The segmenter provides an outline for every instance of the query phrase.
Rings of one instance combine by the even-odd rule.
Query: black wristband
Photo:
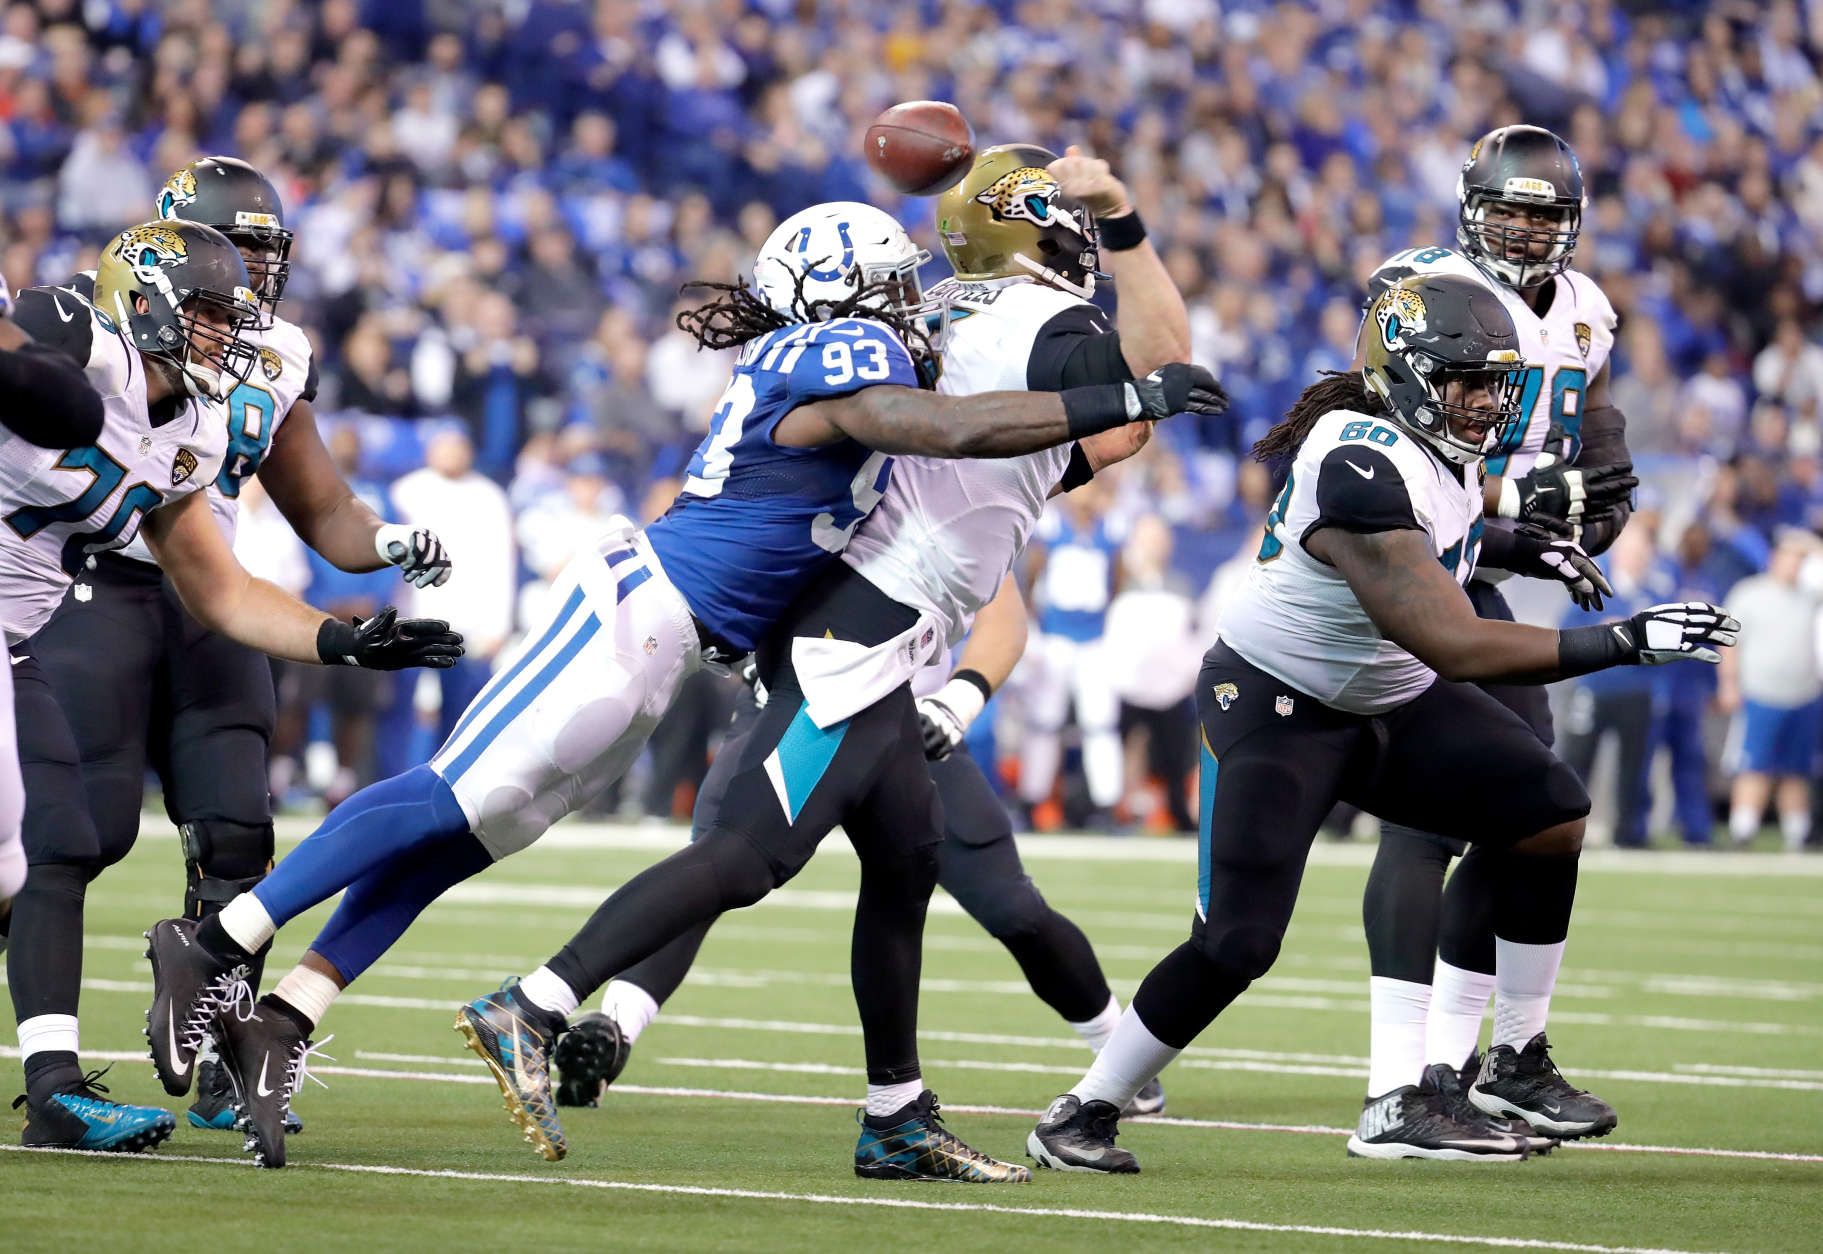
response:
[[[1559,633],[1559,655],[1558,678],[1570,678],[1621,665],[1639,663],[1639,650],[1633,643],[1630,629],[1623,622],[1562,629]]]
[[[1132,422],[1135,416],[1129,412],[1129,388],[1126,383],[1084,386],[1068,389],[1059,394],[1065,409],[1069,436],[1076,440]]]
[[[1060,489],[1065,492],[1069,492],[1091,481],[1095,472],[1088,456],[1079,442],[1072,446],[1070,458],[1059,484]]]
[[[324,665],[359,666],[356,656],[356,634],[354,625],[332,617],[324,620],[319,628],[316,645],[319,658]]]
[[[1146,229],[1137,211],[1133,210],[1120,216],[1097,220],[1099,241],[1102,246],[1113,252],[1127,251],[1137,247],[1147,239]]]
[[[971,668],[964,668],[954,672],[951,677],[951,681],[961,680],[972,684],[981,692],[984,703],[993,697],[993,690],[991,685],[981,673]]]

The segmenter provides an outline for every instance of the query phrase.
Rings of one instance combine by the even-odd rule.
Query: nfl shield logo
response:
[[[656,654],[658,643],[654,636],[647,636],[643,644],[643,650],[648,656]]]
[[[1289,717],[1293,711],[1293,699],[1286,695],[1278,695],[1275,700],[1275,713],[1282,717]]]
[[[144,456],[150,452],[152,447],[152,440],[150,436],[142,436],[139,445],[139,455]]]

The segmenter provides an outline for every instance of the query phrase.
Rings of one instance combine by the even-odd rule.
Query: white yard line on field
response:
[[[1227,1218],[1079,1208],[1010,1205],[981,1202],[948,1202],[902,1197],[805,1193],[622,1181],[575,1176],[531,1176],[523,1174],[408,1168],[382,1165],[301,1162],[292,1169],[372,1175],[629,1192],[681,1197],[695,1197],[972,1214],[999,1214],[1107,1223],[1120,1223],[1380,1241],[1387,1240],[1508,1249],[1559,1251],[1569,1254],[1694,1254],[1698,1252],[1657,1247],[1617,1246],[1516,1237],[1361,1228],[1332,1225],[1282,1224]],[[25,1154],[58,1154],[167,1165],[243,1165],[246,1160],[170,1155],[105,1155],[73,1150],[38,1150],[5,1144],[0,1148]]]
[[[852,1097],[617,1083],[614,1091],[629,1095],[853,1108],[859,1099]],[[1600,1142],[1570,1142],[1566,1148],[1634,1153],[1780,1161],[1823,1164],[1823,1154]],[[1125,1123],[1208,1130],[1335,1136],[1347,1136],[1353,1128],[1318,1125],[1299,1125],[1201,1119],[1170,1116],[1128,1118]],[[486,1086],[495,1083],[489,1074],[374,1067],[328,1065],[310,1068],[313,1075]],[[1039,1118],[1043,1109],[948,1103],[944,1107],[954,1113]],[[84,1050],[84,1056],[98,1061],[151,1063],[145,1052]],[[431,1055],[360,1055],[371,1060],[389,1058],[407,1061],[422,1059],[437,1065],[470,1061]],[[770,1069],[795,1070],[789,1065],[754,1063],[748,1065]],[[0,1056],[18,1057],[17,1048],[0,1046]]]

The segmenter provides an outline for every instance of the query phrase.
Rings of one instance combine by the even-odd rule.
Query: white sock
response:
[[[1546,1026],[1550,1002],[1566,943],[1561,941],[1551,944],[1523,944],[1496,937],[1495,1011],[1492,1043],[1520,1049]]]
[[[1730,809],[1729,820],[1729,830],[1732,838],[1738,842],[1744,842],[1751,839],[1757,832],[1761,825],[1762,813],[1747,807],[1736,806]]]
[[[1124,768],[1122,743],[1116,731],[1109,729],[1085,733],[1082,737],[1082,754],[1084,775],[1092,803],[1102,809],[1112,809],[1121,799]]]
[[[223,907],[218,916],[224,932],[249,954],[256,954],[270,942],[276,933],[276,926],[266,909],[252,893],[242,893]]]
[[[1384,977],[1370,977],[1371,1030],[1370,1035],[1370,1071],[1367,1092],[1370,1097],[1378,1097],[1404,1086],[1418,1084],[1425,1067],[1426,1027],[1432,992],[1430,985]]]
[[[313,1028],[320,1023],[341,990],[332,978],[307,966],[299,965],[286,974],[279,982],[272,994],[309,1019]]]
[[[1797,851],[1803,848],[1808,839],[1811,826],[1811,819],[1808,812],[1780,814],[1780,824],[1786,851]]]
[[[31,1017],[19,1022],[17,1028],[19,1047],[22,1061],[38,1053],[60,1051],[79,1053],[79,1030],[77,1017],[72,1015],[46,1014]]]
[[[542,966],[522,979],[517,986],[518,992],[535,1005],[567,1018],[578,1009],[580,998],[570,986],[546,966]]]
[[[1446,1063],[1453,1068],[1460,1068],[1478,1044],[1482,1022],[1496,983],[1495,975],[1460,968],[1439,959],[1435,967],[1431,1005],[1427,1022],[1425,1055],[1427,1063]]]
[[[1109,1102],[1122,1110],[1146,1083],[1155,1077],[1180,1054],[1181,1050],[1159,1041],[1145,1026],[1130,1004],[1121,1017],[1112,1035],[1099,1052],[1087,1073],[1069,1092],[1084,1102],[1100,1100]]]
[[[1093,1052],[1099,1053],[1113,1034],[1122,1012],[1117,997],[1110,992],[1109,1002],[1094,1018],[1081,1022],[1070,1022],[1069,1026],[1085,1041]]]
[[[865,1106],[867,1116],[883,1117],[893,1114],[912,1102],[916,1101],[923,1091],[922,1079],[917,1079],[884,1085],[868,1084]]]
[[[660,1008],[654,998],[642,988],[627,981],[615,979],[608,984],[603,996],[602,1011],[616,1023],[628,1045],[634,1043],[646,1027],[657,1017]]]

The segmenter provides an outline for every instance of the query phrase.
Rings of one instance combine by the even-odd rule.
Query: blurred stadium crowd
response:
[[[1116,160],[1190,305],[1197,353],[1236,398],[1230,415],[1201,426],[1178,421],[1101,498],[1109,534],[1130,536],[1125,588],[1184,612],[1113,615],[1148,637],[1110,650],[1192,675],[1206,636],[1189,607],[1213,605],[1255,543],[1270,485],[1244,452],[1315,374],[1351,360],[1362,280],[1382,258],[1409,245],[1455,242],[1455,175],[1473,136],[1518,119],[1557,129],[1578,151],[1591,194],[1576,264],[1601,282],[1623,317],[1613,385],[1645,483],[1629,541],[1610,558],[1624,597],[1726,591],[1770,566],[1814,620],[1817,558],[1772,561],[1783,530],[1823,527],[1823,3],[1383,0],[503,0],[30,0],[0,15],[0,267],[16,287],[67,279],[114,230],[147,217],[164,174],[205,152],[245,156],[279,186],[298,237],[284,314],[310,330],[323,378],[317,405],[348,475],[400,516],[434,519],[460,565],[443,603],[483,662],[513,634],[516,608],[608,514],[661,509],[727,375],[671,325],[682,281],[736,274],[779,217],[818,199],[869,199],[897,213],[935,254],[930,201],[899,199],[867,173],[858,136],[886,103],[924,97],[954,100],[985,142],[1081,143]],[[1565,711],[1570,737],[1620,734],[1615,838],[1645,839],[1649,746],[1671,745],[1683,834],[1706,840],[1724,714],[1756,695],[1743,675],[1616,673],[1620,692],[1587,687]],[[334,693],[287,676],[286,754],[308,741],[311,703],[333,711],[342,789],[429,746],[437,695],[338,674]],[[254,501],[241,533],[246,560],[329,605],[355,607],[398,594],[390,576],[347,577],[308,557]],[[643,805],[668,810],[667,772],[688,775],[715,720],[709,709],[653,774]],[[1803,674],[1772,695],[1817,709],[1814,631]],[[1128,705],[1182,701],[1134,666]]]

